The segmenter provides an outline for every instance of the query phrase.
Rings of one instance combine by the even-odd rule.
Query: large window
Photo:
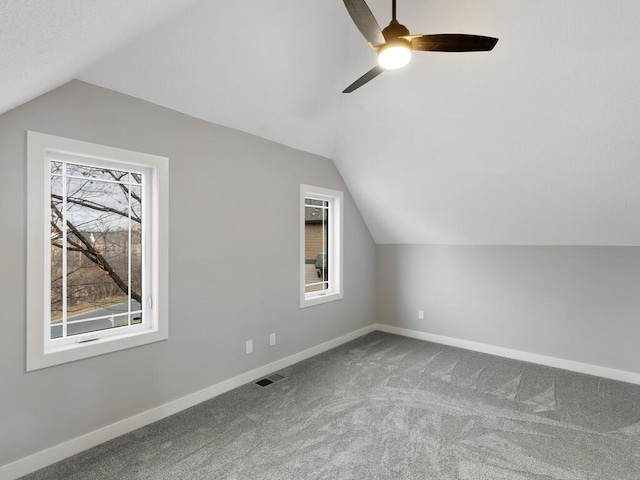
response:
[[[300,197],[301,205],[301,277],[300,306],[305,307],[343,298],[342,287],[342,204],[343,196],[342,192],[306,185],[301,185]]]
[[[28,132],[28,212],[29,218],[27,352],[27,368],[31,370],[167,338],[166,311],[166,187],[168,162],[166,158],[37,133]]]

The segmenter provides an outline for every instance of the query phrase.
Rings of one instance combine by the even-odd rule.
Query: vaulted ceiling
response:
[[[334,159],[377,243],[407,243],[550,245],[640,245],[640,2],[633,0],[398,0],[398,19],[417,33],[470,33],[494,36],[500,39],[492,53],[416,53],[408,68],[387,72],[352,94],[339,92],[377,63],[374,53],[351,21],[341,0],[237,0],[142,0],[0,0],[0,113],[75,78],[128,94],[216,123],[225,125]],[[390,21],[390,0],[367,1],[382,27]]]

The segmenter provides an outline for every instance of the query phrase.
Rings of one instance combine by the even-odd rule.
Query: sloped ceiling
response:
[[[153,4],[147,0],[0,0],[0,113],[17,106],[74,78],[89,65],[124,45],[141,34],[167,20],[181,10],[192,4],[197,0],[153,0]]]
[[[428,0],[398,0],[398,18],[415,33],[475,33],[501,38],[493,52],[464,54],[416,53],[410,65],[401,71],[387,72],[351,95],[340,94],[344,87],[375,65],[375,54],[353,26],[341,0],[319,0],[169,1],[7,1],[0,4],[0,42],[2,111],[74,77],[335,160],[377,243],[506,244],[523,245],[640,245],[640,47],[640,2],[625,0]],[[390,0],[368,0],[382,27],[390,18]],[[51,18],[57,32],[65,31],[61,39],[51,33]],[[4,69],[7,50],[13,61]],[[142,6],[153,10],[141,15]]]
[[[297,0],[249,0],[237,1],[203,0],[174,19],[96,65],[80,76],[82,80],[122,92],[213,122],[248,132],[300,149],[328,157],[332,156],[337,117],[342,100],[340,95],[346,46],[343,40],[350,27],[350,20],[340,0],[303,1]]]

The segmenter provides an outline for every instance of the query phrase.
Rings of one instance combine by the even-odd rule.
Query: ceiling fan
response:
[[[388,26],[381,30],[374,16],[364,0],[343,0],[346,7],[355,24],[368,42],[378,53],[378,65],[366,73],[346,88],[342,93],[350,93],[367,83],[387,69],[398,69],[410,62],[412,50],[423,51],[458,52],[489,51],[493,49],[497,42],[497,38],[476,35],[460,34],[438,34],[426,35],[418,34],[412,35],[407,28],[396,20],[396,0],[392,0],[392,20]]]

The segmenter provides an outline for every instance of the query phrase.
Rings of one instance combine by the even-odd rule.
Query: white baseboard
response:
[[[355,331],[250,371],[131,417],[122,420],[19,460],[0,467],[0,480],[12,480],[40,469],[88,449],[191,407],[255,380],[348,342],[375,330],[374,324]]]
[[[640,384],[640,373],[631,372],[558,358],[495,346],[472,341],[465,340],[418,331],[382,324],[375,324],[375,329],[380,331],[399,335],[465,349],[523,361],[562,369],[635,384]]]

